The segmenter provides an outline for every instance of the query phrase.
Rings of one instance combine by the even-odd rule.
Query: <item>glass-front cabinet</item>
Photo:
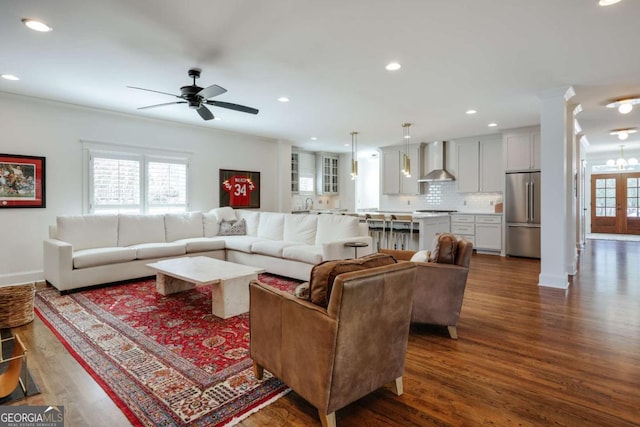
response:
[[[323,153],[316,153],[316,170],[318,175],[317,182],[317,193],[324,195],[335,195],[339,193],[339,158],[337,154]]]
[[[299,154],[296,152],[292,152],[291,155],[291,193],[299,193]]]

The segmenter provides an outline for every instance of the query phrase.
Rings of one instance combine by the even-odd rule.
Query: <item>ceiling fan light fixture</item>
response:
[[[605,106],[608,108],[617,108],[620,114],[626,114],[630,113],[633,109],[634,105],[640,104],[640,97],[636,96],[634,97],[624,98],[616,100],[610,102]]]
[[[610,131],[610,135],[612,135],[617,136],[619,140],[624,140],[628,139],[629,135],[637,132],[637,128],[627,128],[623,129],[617,129]]]
[[[52,28],[46,24],[40,21],[32,19],[25,18],[23,19],[22,20],[23,24],[32,30],[40,32],[48,32],[52,31]]]

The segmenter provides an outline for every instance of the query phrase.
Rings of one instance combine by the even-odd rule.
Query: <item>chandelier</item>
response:
[[[626,166],[634,166],[638,165],[638,159],[634,158],[625,159],[624,156],[623,149],[624,145],[620,145],[620,157],[616,160],[611,159],[606,162],[607,166],[612,167],[616,167],[620,170],[624,170]]]

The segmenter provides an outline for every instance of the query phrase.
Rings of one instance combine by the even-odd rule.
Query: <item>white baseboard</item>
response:
[[[23,284],[36,282],[40,282],[44,280],[44,273],[41,269],[40,271],[33,271],[17,273],[9,274],[0,274],[0,286],[11,285]]]

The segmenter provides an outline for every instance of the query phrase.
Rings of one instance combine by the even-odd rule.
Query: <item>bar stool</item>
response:
[[[382,248],[387,248],[385,241],[386,235],[386,225],[387,221],[385,215],[381,214],[365,214],[365,218],[367,222],[370,234],[373,240],[373,247],[378,251]]]
[[[410,250],[413,239],[414,232],[413,223],[413,217],[410,215],[400,215],[392,214],[390,224],[390,238],[392,249]]]

